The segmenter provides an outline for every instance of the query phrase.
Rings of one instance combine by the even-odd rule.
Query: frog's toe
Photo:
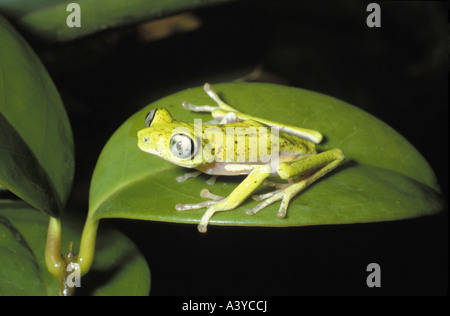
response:
[[[177,204],[174,208],[178,211],[192,210],[194,209],[207,208],[212,206],[218,202],[226,198],[212,193],[208,190],[204,189],[200,192],[200,196],[204,198],[209,198],[210,200],[192,204]]]
[[[252,198],[253,199],[257,201],[262,200],[269,198],[278,193],[282,191],[283,191],[283,189],[279,189],[268,193],[257,195],[253,195]]]
[[[203,189],[200,193],[200,196],[204,198],[208,198],[214,201],[219,201],[224,199],[225,197],[217,195],[212,193],[207,189]]]
[[[281,204],[278,212],[276,217],[282,218],[286,217],[288,205],[292,197],[295,196],[296,191],[292,192],[291,188],[293,183],[285,184],[284,188],[276,190],[272,192],[267,193],[256,196],[253,196],[253,199],[258,200],[265,200],[259,204],[251,209],[246,210],[246,214],[251,215],[255,214],[264,208],[276,202],[281,200]]]
[[[211,176],[212,177],[204,182],[209,185],[214,185],[216,182],[217,176],[213,176],[215,175]]]
[[[197,227],[199,232],[204,233],[208,232],[207,231],[207,225],[199,224]]]
[[[195,112],[212,112],[218,108],[217,106],[201,105],[195,105],[185,101],[183,102],[182,103],[182,107],[187,110],[189,110]]]
[[[284,202],[285,200],[283,199],[281,203],[279,211],[278,210],[277,217],[280,218],[285,218],[287,214],[287,210],[288,202]]]
[[[246,210],[246,214],[249,215],[253,215],[255,214],[264,208],[282,199],[283,195],[283,190],[278,190],[273,192],[265,194],[265,200],[254,207],[250,209]]]
[[[188,179],[190,178],[194,178],[200,175],[201,173],[201,171],[194,171],[196,172],[186,173],[181,176],[177,176],[176,179],[177,182],[183,182]]]
[[[191,210],[195,209],[206,208],[211,206],[217,202],[215,201],[206,201],[202,202],[193,204],[177,204],[175,207],[176,210],[179,211]]]

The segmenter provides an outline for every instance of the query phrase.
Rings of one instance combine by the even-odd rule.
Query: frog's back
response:
[[[316,148],[314,143],[297,136],[281,132],[279,134],[279,148],[280,162],[296,160],[299,157],[304,155],[315,154],[316,152]]]
[[[279,131],[272,134],[271,127],[261,123],[250,120],[246,121],[222,125],[214,125],[214,128],[218,129],[223,136],[218,143],[214,140],[209,144],[215,147],[214,155],[216,160],[238,163],[261,163],[268,160],[277,152],[279,157],[279,162],[291,161],[296,159],[301,156],[316,153],[315,144],[298,136]],[[260,148],[264,142],[264,138],[268,139],[266,148]],[[205,125],[203,131],[204,131],[212,126],[210,125]],[[227,141],[227,137],[232,137],[233,141]],[[272,135],[277,138],[272,140]],[[205,140],[204,146],[209,141]],[[240,134],[242,137],[235,137]],[[230,144],[234,145],[229,148]]]

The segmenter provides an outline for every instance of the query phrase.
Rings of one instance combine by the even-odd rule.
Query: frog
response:
[[[197,170],[176,178],[179,183],[204,173],[212,177],[206,183],[213,184],[218,176],[245,176],[241,183],[226,197],[213,194],[207,188],[201,191],[200,196],[208,200],[192,204],[176,204],[175,208],[178,212],[189,210],[207,208],[197,226],[199,232],[205,233],[211,219],[216,213],[233,210],[244,203],[250,195],[262,185],[275,188],[270,192],[251,196],[260,203],[244,212],[248,215],[254,215],[271,204],[281,201],[277,214],[277,218],[286,218],[289,202],[302,191],[318,180],[338,167],[345,159],[344,153],[338,148],[320,152],[315,148],[323,139],[323,135],[318,131],[281,123],[243,113],[223,101],[209,83],[204,83],[203,90],[217,105],[196,105],[185,101],[181,104],[184,109],[195,112],[210,112],[213,120],[198,125],[194,119],[194,124],[174,119],[164,107],[152,109],[145,117],[145,127],[137,132],[138,148],[142,151],[161,158],[182,167]],[[250,146],[259,144],[259,151],[255,154],[250,152]],[[269,178],[280,177],[284,182],[272,182]],[[237,130],[247,132],[242,134],[228,132]],[[265,151],[260,150],[265,147]]]

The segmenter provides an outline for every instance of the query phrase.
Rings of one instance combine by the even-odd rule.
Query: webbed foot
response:
[[[264,200],[263,202],[254,207],[250,209],[246,210],[246,214],[251,215],[255,214],[264,208],[276,202],[281,200],[281,204],[278,212],[276,217],[283,218],[286,216],[289,203],[292,197],[293,197],[306,187],[306,183],[300,180],[293,182],[290,178],[287,183],[277,183],[266,181],[263,183],[267,186],[278,188],[278,190],[263,194],[259,195],[251,196],[255,200]]]

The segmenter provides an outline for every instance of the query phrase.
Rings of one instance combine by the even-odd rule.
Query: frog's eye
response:
[[[169,147],[171,152],[174,157],[181,159],[190,159],[195,156],[197,150],[193,139],[189,136],[185,134],[178,133],[178,134],[173,135],[170,141]]]
[[[148,113],[145,119],[145,121],[146,127],[150,127],[151,124],[153,120],[157,109],[154,109]]]

